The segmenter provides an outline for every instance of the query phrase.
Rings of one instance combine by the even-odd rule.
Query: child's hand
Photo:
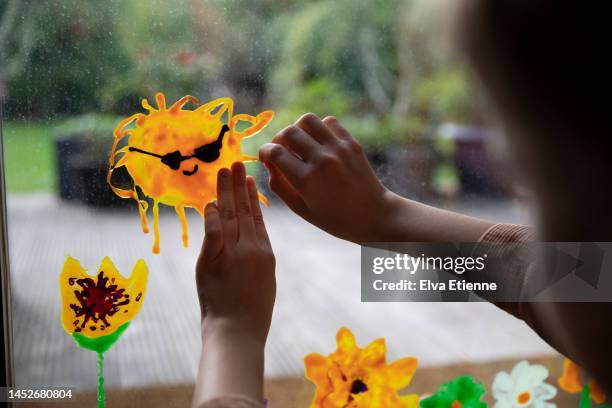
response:
[[[289,126],[276,135],[272,142],[262,146],[259,152],[260,158],[268,167],[270,174],[270,187],[291,209],[311,223],[338,237],[359,243],[382,240],[383,221],[391,216],[390,207],[397,197],[383,186],[374,173],[360,145],[334,117],[327,117],[323,121],[313,114],[305,114],[293,125]]]
[[[205,238],[196,269],[196,279],[203,320],[203,350],[194,395],[193,406],[198,407],[205,401],[227,394],[241,394],[259,401],[263,400],[264,347],[270,325],[275,296],[275,260],[263,221],[254,180],[246,177],[243,163],[235,163],[231,170],[223,169],[218,172],[218,204],[208,204],[205,210]]]
[[[235,163],[231,170],[223,169],[218,172],[218,204],[209,204],[205,210],[205,238],[196,269],[196,279],[206,330],[215,330],[220,327],[227,328],[234,333],[245,334],[265,343],[270,324],[275,297],[275,260],[263,220],[254,179],[246,177],[245,168],[242,163]]]

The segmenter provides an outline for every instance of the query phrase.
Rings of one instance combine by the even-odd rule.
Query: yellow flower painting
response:
[[[75,258],[67,257],[60,275],[60,287],[62,299],[62,325],[65,331],[70,334],[76,334],[90,338],[96,338],[109,335],[116,331],[126,323],[133,319],[140,309],[146,292],[146,285],[148,273],[144,261],[139,260],[136,264],[130,277],[125,279],[115,267],[111,260],[107,256],[103,259],[96,275],[90,276]]]
[[[103,366],[104,355],[126,330],[132,320],[140,310],[145,297],[148,272],[145,262],[138,260],[129,278],[122,277],[108,256],[103,259],[96,275],[88,275],[85,269],[80,265],[79,261],[69,256],[66,260],[60,273],[59,283],[62,302],[61,319],[64,330],[73,337],[74,341],[81,347],[96,352],[98,360],[98,408],[104,408],[105,404]]]

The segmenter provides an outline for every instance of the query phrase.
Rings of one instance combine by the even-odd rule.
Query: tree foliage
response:
[[[289,117],[307,111],[364,119],[364,128],[383,124],[390,129],[414,128],[414,123],[473,118],[473,99],[461,68],[445,56],[436,42],[437,28],[430,0],[255,0],[247,2],[239,0],[106,0],[21,0],[32,3],[15,13],[8,40],[3,40],[4,26],[0,25],[0,61],[22,60],[10,70],[6,62],[0,62],[0,68],[9,81],[7,110],[11,115],[52,116],[95,111],[126,113],[137,109],[141,97],[149,97],[161,89],[173,100],[185,94],[194,94],[203,99],[232,94],[241,109],[253,109],[264,104]],[[8,0],[0,8],[0,24],[10,12],[17,0]],[[410,115],[419,115],[419,121],[411,120]]]

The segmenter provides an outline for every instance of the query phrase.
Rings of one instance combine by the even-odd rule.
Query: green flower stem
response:
[[[581,396],[580,400],[579,405],[580,408],[591,408],[591,404],[589,392],[589,386],[585,385],[582,392],[581,391]]]
[[[105,408],[104,380],[103,371],[103,361],[104,357],[102,352],[97,352],[98,360],[98,397],[97,395],[98,403],[98,408]]]
[[[78,333],[73,333],[72,335],[74,340],[79,346],[97,353],[98,379],[98,408],[105,408],[105,402],[104,385],[103,368],[104,352],[106,352],[119,338],[129,325],[129,322],[122,325],[110,334],[94,338],[91,338]]]

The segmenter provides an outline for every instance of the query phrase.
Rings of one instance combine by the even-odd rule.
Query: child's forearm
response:
[[[193,406],[198,407],[204,402],[214,398],[230,394],[247,396],[257,401],[263,401],[264,342],[247,333],[238,325],[233,322],[221,321],[206,322],[202,337],[203,349],[196,382]]]
[[[493,223],[488,221],[433,207],[401,197],[391,192],[387,192],[385,214],[381,214],[381,226],[376,238],[379,242],[476,242]]]

